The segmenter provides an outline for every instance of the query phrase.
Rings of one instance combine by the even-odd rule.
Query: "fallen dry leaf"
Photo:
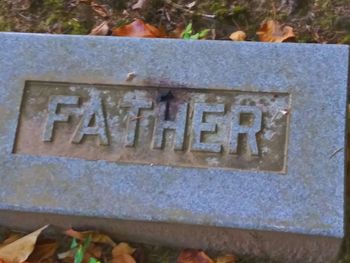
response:
[[[163,32],[159,29],[152,25],[146,23],[142,20],[140,19],[136,19],[135,21],[129,24],[116,28],[112,30],[112,35],[115,36],[139,37],[144,38],[162,38],[166,37],[165,33]]]
[[[90,244],[90,246],[88,248],[87,253],[91,255],[92,257],[99,258],[102,256],[102,250],[103,250],[101,246],[99,245],[94,244]]]
[[[175,29],[169,33],[169,37],[172,38],[182,38],[183,33],[185,29],[185,24],[181,22],[182,23],[177,24]]]
[[[186,249],[182,251],[177,260],[177,263],[214,263],[214,261],[207,256],[202,250],[188,249]]]
[[[113,258],[109,263],[136,263],[135,259],[130,255],[126,254],[124,254]]]
[[[138,0],[132,7],[133,10],[140,9],[142,9],[146,3],[148,1],[146,0]]]
[[[237,257],[233,255],[224,255],[226,256],[221,256],[217,258],[215,262],[218,263],[236,263],[237,261]]]
[[[135,252],[135,249],[130,246],[129,245],[129,244],[123,242],[121,243],[120,243],[116,246],[113,248],[112,253],[113,258],[117,257],[118,256],[126,254],[131,255]]]
[[[196,1],[194,1],[186,5],[187,8],[191,9],[196,5]]]
[[[76,248],[72,249],[71,249],[67,251],[59,253],[58,255],[57,253],[57,258],[61,260],[64,259],[70,258],[74,258],[75,252],[76,252]]]
[[[79,232],[72,229],[69,229],[65,231],[65,234],[71,237],[75,238],[79,240],[84,240],[90,236],[91,236],[91,242],[93,243],[97,243],[108,244],[114,247],[116,244],[110,237],[104,234],[94,231],[87,231]]]
[[[234,41],[244,41],[246,38],[246,33],[243,31],[236,31],[232,33],[229,38]]]
[[[104,36],[108,35],[109,30],[108,21],[105,21],[103,22],[99,25],[92,29],[89,35],[99,35]]]
[[[48,225],[45,226],[17,240],[5,246],[0,248],[0,259],[1,259],[6,262],[17,263],[21,263],[25,261],[33,251],[34,249],[35,244],[39,235],[40,235],[42,231],[48,227]]]
[[[284,26],[280,25],[278,21],[272,20],[271,19],[262,23],[262,24],[258,32],[256,33],[259,37],[260,41],[265,42],[283,42],[290,41],[295,39],[295,35],[293,31],[293,28],[289,26]]]
[[[92,1],[90,4],[93,10],[99,15],[104,18],[106,18],[110,16],[109,11],[103,6]]]
[[[38,263],[44,260],[48,259],[54,255],[58,247],[58,245],[57,241],[53,240],[41,240],[43,241],[38,241],[36,245],[35,246],[34,250],[27,260],[27,262]]]

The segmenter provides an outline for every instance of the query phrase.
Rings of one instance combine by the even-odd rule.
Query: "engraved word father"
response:
[[[186,123],[188,123],[188,103],[179,103],[175,119],[170,121],[167,115],[168,102],[160,102],[155,106],[151,99],[145,100],[132,99],[122,101],[119,107],[127,108],[129,117],[124,137],[124,147],[135,147],[136,134],[138,133],[139,122],[141,122],[140,114],[141,110],[153,110],[157,114],[153,132],[152,149],[162,149],[164,144],[164,135],[166,130],[171,130],[175,132],[174,150],[184,150],[184,146],[186,129]],[[237,154],[239,134],[245,134],[252,155],[258,155],[258,143],[255,135],[262,130],[262,112],[258,106],[250,106],[232,105],[230,108],[230,116],[227,120],[230,124],[229,153]],[[108,134],[114,131],[109,131],[103,106],[104,102],[101,96],[93,96],[87,104],[83,111],[81,118],[72,136],[70,141],[77,144],[81,143],[84,136],[97,136],[99,140],[99,145],[110,145],[110,140]],[[218,153],[222,151],[222,144],[218,143],[208,143],[203,140],[203,133],[215,133],[218,127],[218,123],[205,122],[204,119],[205,114],[224,114],[226,105],[222,103],[193,103],[193,119],[191,127],[193,134],[190,150],[195,151],[211,152]],[[50,97],[48,105],[48,115],[42,138],[43,141],[50,142],[53,140],[53,133],[55,122],[68,122],[73,112],[60,113],[59,108],[67,106],[72,107],[79,107],[80,96],[75,96],[55,95]],[[241,124],[240,120],[242,114],[252,114],[252,125]]]

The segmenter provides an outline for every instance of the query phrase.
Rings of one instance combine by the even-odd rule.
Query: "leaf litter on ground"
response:
[[[17,233],[10,234],[0,245],[0,263],[55,263],[59,262],[66,263],[159,263],[163,262],[172,263],[237,263],[235,255],[226,255],[218,257],[214,259],[208,256],[203,250],[187,249],[177,252],[177,259],[167,252],[171,251],[161,247],[140,244],[135,247],[125,242],[116,242],[107,235],[96,231],[77,231],[71,228],[63,232],[67,237],[71,238],[69,248],[66,252],[61,252],[60,246],[68,246],[59,241],[60,237],[53,239],[42,238],[40,233],[49,226],[45,226],[25,236]],[[170,250],[175,252],[175,249]]]
[[[8,263],[20,263],[25,262],[32,253],[35,247],[36,242],[38,238],[42,231],[48,227],[48,225],[45,226],[27,235],[15,240],[12,242],[5,245],[0,248],[0,258],[3,262]]]

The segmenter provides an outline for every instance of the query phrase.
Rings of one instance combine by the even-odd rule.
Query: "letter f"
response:
[[[52,141],[54,124],[56,122],[67,122],[69,119],[69,115],[64,114],[60,113],[57,113],[58,109],[58,105],[62,104],[63,105],[71,105],[73,106],[78,105],[79,100],[79,96],[70,96],[56,95],[54,96],[50,96],[48,107],[48,115],[45,127],[43,134],[42,140],[48,142]]]

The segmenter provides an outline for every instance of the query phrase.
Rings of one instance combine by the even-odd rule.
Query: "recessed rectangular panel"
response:
[[[26,85],[23,95],[20,117],[14,151],[16,153],[50,156],[62,156],[95,160],[100,159],[115,162],[138,163],[198,167],[215,167],[260,170],[284,172],[285,167],[290,98],[287,93],[278,93],[229,91],[215,91],[195,89],[165,88],[125,86],[89,85],[69,83],[35,82],[30,81]]]

